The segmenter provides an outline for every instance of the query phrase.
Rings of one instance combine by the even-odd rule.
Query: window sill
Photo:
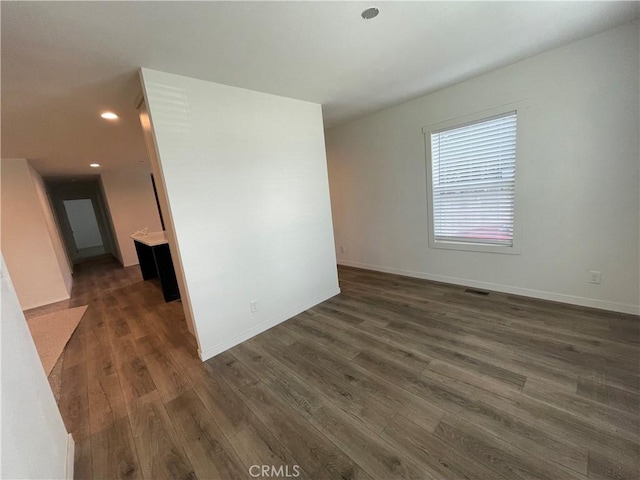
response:
[[[448,241],[441,241],[429,240],[429,248],[475,252],[484,253],[520,255],[520,247],[514,242],[513,246],[495,245],[488,244]]]

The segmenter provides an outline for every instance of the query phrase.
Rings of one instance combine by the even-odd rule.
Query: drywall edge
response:
[[[149,123],[148,128],[141,124],[152,170],[156,183],[158,198],[165,223],[165,230],[169,244],[184,311],[188,328],[195,337],[199,350],[200,341],[194,316],[187,284],[185,278],[180,248],[177,240],[170,201],[166,192],[166,184],[154,129],[151,111],[147,103],[147,93],[143,69],[139,69],[139,78],[143,93],[143,100],[138,109],[141,115],[144,113],[147,117]]]

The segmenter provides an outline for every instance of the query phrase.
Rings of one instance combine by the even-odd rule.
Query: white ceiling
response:
[[[147,160],[134,102],[139,90],[137,70],[140,66],[323,104],[326,125],[333,125],[390,106],[638,18],[639,2],[374,2],[380,9],[379,17],[365,22],[359,15],[372,2],[125,2],[1,2],[2,118],[2,156],[28,158],[43,175],[97,173],[87,166],[92,162],[102,163],[104,171]],[[99,112],[109,109],[121,116],[116,124],[98,118]]]

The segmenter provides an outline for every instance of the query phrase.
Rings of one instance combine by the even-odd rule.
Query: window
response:
[[[429,130],[431,159],[429,163],[431,212],[430,225],[430,246],[435,247],[513,253],[514,237],[516,139],[517,111],[510,112],[457,125]]]

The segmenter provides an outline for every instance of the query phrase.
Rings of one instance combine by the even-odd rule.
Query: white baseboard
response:
[[[65,478],[68,480],[73,480],[74,476],[74,469],[75,447],[75,443],[71,434],[68,434],[67,450],[66,461],[66,473]]]
[[[268,320],[254,327],[231,339],[219,343],[203,350],[198,349],[198,354],[203,362],[265,331],[326,300],[340,293],[340,289],[338,288],[316,297],[312,300],[280,314],[275,316]]]
[[[339,265],[347,266],[417,278],[458,285],[488,290],[534,298],[616,312],[635,315],[640,315],[640,305],[626,304],[550,292],[479,281],[455,277],[436,275],[413,271],[355,262],[340,260]]]
[[[34,304],[31,305],[21,306],[22,310],[25,311],[44,306],[70,299],[70,295],[67,295],[56,299],[52,299]]]

